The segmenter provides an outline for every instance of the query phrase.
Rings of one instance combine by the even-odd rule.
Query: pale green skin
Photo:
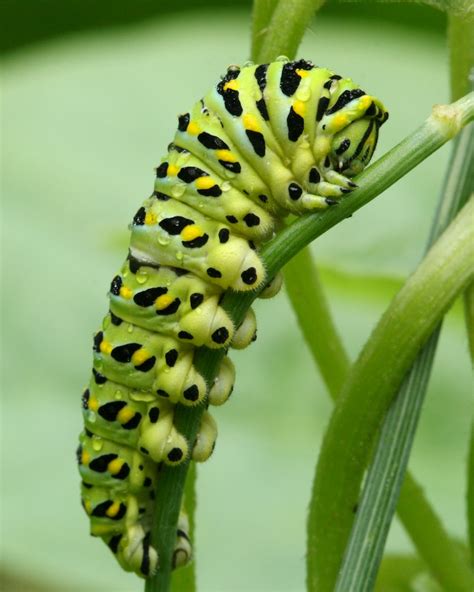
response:
[[[131,229],[130,254],[140,265],[125,264],[111,286],[110,311],[95,339],[94,374],[84,406],[85,434],[81,435],[80,473],[86,485],[82,486],[83,503],[91,521],[91,531],[110,545],[122,568],[146,577],[156,570],[159,557],[149,542],[153,501],[149,495],[159,486],[155,463],[180,464],[190,452],[195,460],[207,460],[213,449],[218,428],[206,411],[197,441],[191,446],[173,426],[175,404],[196,405],[206,398],[206,384],[192,363],[196,346],[246,348],[256,333],[255,315],[250,311],[240,328],[235,328],[227,313],[219,305],[224,290],[245,291],[259,289],[269,280],[257,249],[280,228],[284,216],[327,208],[356,186],[350,179],[369,163],[377,142],[378,130],[388,116],[381,102],[359,90],[350,79],[341,79],[325,68],[314,68],[306,62],[290,63],[279,61],[268,65],[264,78],[261,66],[234,67],[188,114],[181,115],[174,141],[157,171],[155,190],[135,215]],[[231,393],[235,369],[225,356],[218,379],[207,396],[210,404],[223,404]],[[192,558],[185,516],[181,515],[176,545],[175,566],[183,565]],[[123,503],[127,510],[121,518],[93,515],[98,504]],[[118,457],[102,471],[91,470],[106,452]],[[278,291],[281,281],[277,279],[261,294],[269,298]],[[110,473],[126,462],[129,472],[122,480]],[[122,351],[135,345],[128,358]]]

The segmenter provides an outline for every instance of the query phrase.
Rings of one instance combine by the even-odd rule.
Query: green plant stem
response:
[[[307,247],[299,252],[285,267],[283,271],[285,282],[285,288],[297,317],[298,322],[307,344],[331,396],[334,400],[338,395],[350,368],[350,362],[331,316],[328,304],[309,247]]]
[[[258,59],[262,44],[267,33],[267,29],[278,0],[254,0],[252,14],[252,26],[251,49],[251,59],[255,61]]]
[[[313,488],[314,504],[310,507],[309,526],[308,573],[312,575],[308,583],[310,591],[333,592],[336,579],[352,523],[364,471],[377,429],[406,372],[414,360],[419,349],[426,341],[456,296],[472,280],[474,273],[472,265],[474,230],[470,220],[474,213],[474,199],[467,204],[434,246],[394,299],[374,331],[354,366],[337,403],[322,445]]]
[[[357,180],[359,187],[336,207],[299,218],[290,226],[283,230],[263,248],[261,255],[269,276],[273,276],[300,250],[316,238],[369,202],[426,158],[453,136],[474,117],[474,93],[453,104],[438,108],[422,126],[359,176]],[[145,587],[145,592],[168,592],[171,578],[171,560],[175,539],[176,527],[188,466],[188,462],[173,468],[164,466],[160,472],[160,485],[157,490],[152,535],[152,543],[159,551],[161,567],[152,578],[148,578]],[[191,409],[179,405],[175,412],[175,423],[177,428],[190,442],[194,442],[204,406]],[[200,348],[195,354],[195,364],[210,387],[216,374],[224,352]],[[242,321],[246,312],[258,293],[235,293],[230,291],[225,296],[222,303],[237,325]]]
[[[316,10],[324,3],[324,0],[279,0],[273,12],[264,37],[259,49],[258,53],[253,54],[253,59],[260,63],[270,62],[280,55],[284,55],[292,59],[295,55],[306,28]]]
[[[472,422],[470,435],[467,467],[468,469],[467,503],[468,527],[468,540],[470,548],[470,557],[471,565],[474,569],[474,422]]]

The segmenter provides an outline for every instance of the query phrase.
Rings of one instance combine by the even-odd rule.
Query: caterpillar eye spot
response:
[[[125,570],[147,578],[159,569],[158,554],[151,541],[154,501],[168,466],[177,466],[190,456],[193,461],[206,461],[216,446],[217,428],[208,408],[225,402],[233,392],[235,369],[227,355],[229,347],[242,348],[257,338],[255,315],[249,309],[242,324],[235,322],[225,307],[227,291],[245,293],[267,283],[262,298],[274,296],[282,280],[278,279],[271,288],[261,254],[263,246],[279,232],[286,217],[337,204],[342,195],[357,187],[350,179],[362,171],[373,155],[380,127],[389,117],[381,102],[345,79],[306,60],[282,59],[272,63],[229,67],[223,77],[192,107],[178,116],[175,133],[156,169],[152,192],[136,210],[130,227],[131,237],[125,262],[110,284],[108,313],[93,339],[93,373],[81,399],[84,426],[76,453],[81,481],[81,503],[90,522],[92,535],[102,538]],[[175,548],[170,550],[174,567],[185,565],[193,556],[186,515],[182,512],[176,525]],[[196,407],[204,401],[198,434],[188,440],[175,422],[179,406]],[[208,386],[195,352],[201,347],[220,351],[218,373]]]

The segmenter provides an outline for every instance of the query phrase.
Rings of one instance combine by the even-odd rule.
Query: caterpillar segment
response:
[[[179,115],[175,136],[157,169],[153,191],[133,217],[128,258],[112,281],[109,294],[111,308],[94,340],[93,374],[82,400],[85,427],[77,453],[82,483],[82,504],[90,519],[91,534],[103,538],[123,568],[146,578],[159,568],[159,557],[150,542],[154,494],[160,485],[158,466],[181,464],[187,457],[203,462],[213,453],[218,427],[206,409],[195,442],[189,443],[173,424],[176,405],[222,405],[232,392],[236,371],[227,354],[230,347],[239,349],[247,346],[256,338],[256,320],[252,309],[238,328],[221,305],[225,289],[243,292],[259,289],[261,298],[273,297],[281,288],[281,274],[268,278],[258,249],[281,229],[288,214],[301,215],[331,206],[357,187],[352,179],[372,160],[380,128],[389,116],[382,103],[350,80],[302,59],[295,61],[281,59],[269,64],[231,66],[217,84],[187,112]],[[206,382],[194,366],[195,348],[225,349],[218,374],[206,395]],[[172,566],[185,565],[192,557],[187,517],[180,513]]]

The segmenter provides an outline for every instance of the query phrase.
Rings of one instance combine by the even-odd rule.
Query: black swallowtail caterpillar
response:
[[[281,60],[268,64],[229,67],[224,77],[188,112],[179,116],[177,132],[166,157],[157,168],[154,191],[133,217],[129,255],[120,273],[113,278],[110,289],[110,310],[94,340],[94,363],[92,379],[82,398],[85,428],[79,439],[78,460],[82,483],[82,504],[91,521],[91,534],[104,539],[124,569],[146,577],[158,567],[158,555],[149,542],[153,499],[159,482],[158,463],[177,465],[191,455],[195,461],[205,461],[213,451],[217,432],[213,418],[205,411],[197,441],[191,446],[172,424],[175,404],[198,405],[206,399],[206,384],[193,365],[194,348],[204,345],[211,348],[246,347],[254,338],[256,327],[252,310],[238,329],[219,304],[224,290],[251,291],[268,284],[262,296],[273,296],[279,289],[279,280],[269,282],[257,249],[275,233],[281,220],[290,213],[298,215],[333,205],[356,186],[350,179],[368,165],[376,146],[379,128],[389,117],[381,102],[359,88],[351,81],[304,60]],[[207,396],[207,402],[219,406],[231,395],[235,369],[225,356],[218,378]],[[192,559],[186,515],[179,519],[174,556],[175,568]]]

